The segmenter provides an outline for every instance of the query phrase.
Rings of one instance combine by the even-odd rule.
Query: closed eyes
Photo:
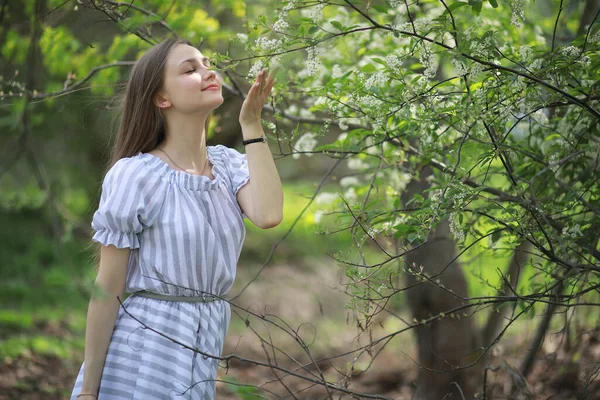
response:
[[[205,58],[202,61],[202,66],[203,66],[207,69],[211,69],[213,68],[212,64],[209,59]],[[198,69],[194,68],[192,68],[184,73],[189,74],[194,72]],[[197,61],[195,60],[185,60],[193,64],[197,64]]]

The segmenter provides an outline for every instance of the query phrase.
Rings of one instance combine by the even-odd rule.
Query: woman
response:
[[[124,100],[122,117],[110,167],[103,180],[99,207],[93,216],[94,241],[101,243],[99,268],[96,283],[105,296],[91,298],[87,316],[85,356],[71,395],[71,400],[156,399],[214,399],[217,368],[231,314],[229,304],[224,297],[234,282],[236,267],[245,235],[244,216],[263,229],[278,225],[282,218],[283,197],[280,179],[261,126],[261,111],[275,80],[262,69],[242,106],[239,116],[246,154],[221,145],[206,146],[206,130],[209,114],[223,103],[222,82],[202,53],[187,42],[168,39],[155,46],[143,55],[132,70]],[[124,291],[133,293],[120,305]]]

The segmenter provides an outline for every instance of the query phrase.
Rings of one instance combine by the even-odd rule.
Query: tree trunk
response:
[[[478,333],[472,317],[465,316],[462,312],[453,317],[449,315],[428,325],[418,327],[415,331],[418,343],[418,362],[421,367],[417,378],[415,400],[434,400],[473,399],[483,375],[481,366],[465,369],[455,369],[471,363],[476,359]],[[467,284],[459,262],[451,262],[457,255],[455,243],[449,232],[449,225],[447,221],[443,221],[430,233],[427,244],[407,255],[405,259],[409,269],[414,262],[418,267],[423,266],[423,271],[429,276],[443,272],[437,279],[447,288],[462,296],[467,296]],[[461,305],[462,301],[452,294],[442,289],[423,283],[407,292],[408,302],[414,317],[419,321],[426,319]],[[415,193],[420,193],[429,185],[423,180],[430,172],[426,170],[421,175],[422,182],[413,181],[405,194],[405,201]],[[415,277],[407,274],[408,285],[418,282]]]

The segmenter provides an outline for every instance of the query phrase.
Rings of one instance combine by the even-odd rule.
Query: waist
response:
[[[158,293],[147,291],[136,291],[131,294],[131,296],[137,296],[155,299],[171,301],[196,302],[209,302],[222,299],[225,299],[225,296],[218,296],[210,294],[206,294],[199,296],[182,296],[170,295]]]

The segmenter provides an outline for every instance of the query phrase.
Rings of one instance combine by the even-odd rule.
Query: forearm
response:
[[[99,386],[109,344],[111,339],[120,305],[115,294],[107,293],[105,297],[93,296],[90,300],[87,315],[85,342],[85,349],[84,372],[82,393],[97,393]],[[124,297],[120,294],[121,299]]]
[[[250,190],[252,201],[253,214],[261,221],[265,221],[268,225],[268,221],[280,221],[282,217],[283,199],[282,184],[271,152],[267,143],[258,142],[250,144],[245,147],[247,157],[251,183]],[[264,133],[261,124],[257,123],[252,125],[242,126],[242,132],[244,140],[261,137]]]

